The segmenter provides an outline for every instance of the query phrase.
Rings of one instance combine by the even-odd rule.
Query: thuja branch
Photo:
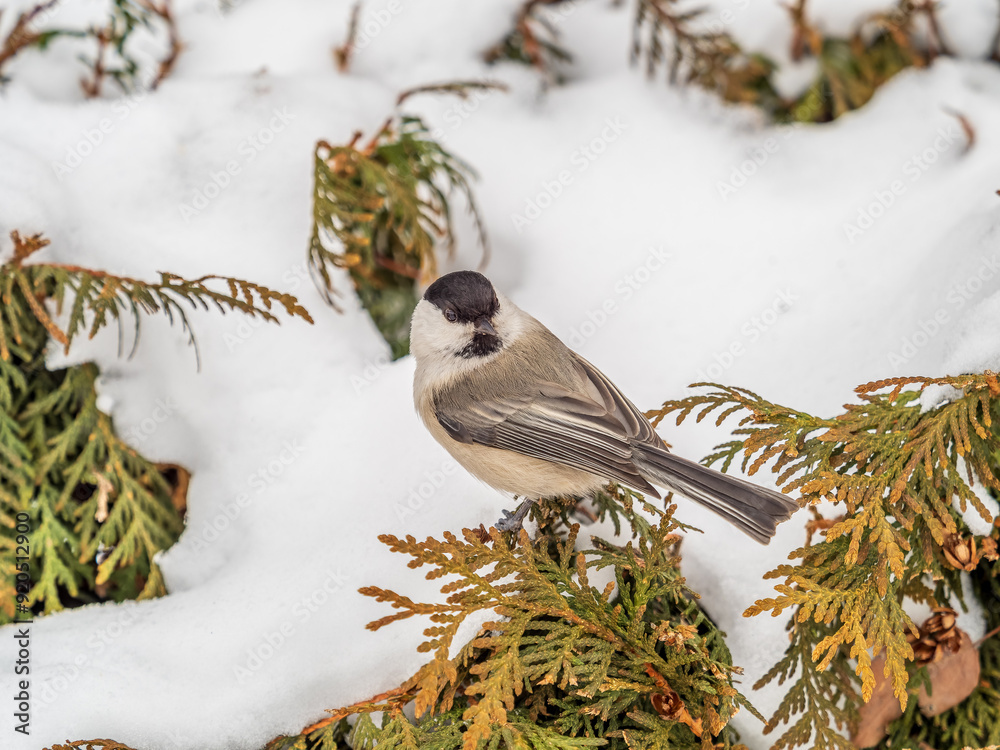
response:
[[[18,542],[10,519],[25,517],[37,576],[15,588],[13,576],[0,578],[0,622],[14,618],[13,601],[40,614],[91,601],[145,598],[165,594],[163,578],[155,562],[156,555],[173,544],[183,529],[181,507],[173,503],[171,487],[159,468],[121,440],[115,432],[111,416],[98,408],[97,365],[87,363],[51,370],[45,361],[51,340],[68,347],[84,330],[91,336],[114,319],[119,325],[131,314],[137,338],[142,315],[159,312],[181,322],[193,343],[187,310],[214,308],[276,320],[278,306],[291,316],[311,320],[295,298],[240,279],[212,276],[186,280],[172,273],[160,273],[160,281],[152,283],[71,264],[32,262],[50,243],[39,234],[25,237],[14,231],[12,255],[0,269],[0,568],[14,570]]]
[[[795,550],[790,557],[799,563],[780,566],[767,575],[783,581],[776,586],[777,596],[758,601],[745,614],[794,612],[793,642],[782,660],[763,681],[784,680],[798,671],[798,679],[774,716],[786,722],[808,705],[816,707],[790,728],[779,744],[804,744],[814,732],[829,738],[826,747],[838,744],[825,728],[846,724],[853,708],[854,688],[844,678],[846,666],[854,659],[862,700],[869,701],[875,682],[871,658],[884,652],[887,673],[900,704],[907,705],[908,664],[915,657],[906,636],[917,632],[902,606],[906,598],[939,605],[962,591],[956,571],[978,561],[964,560],[976,547],[993,549],[991,540],[972,533],[962,515],[971,509],[991,525],[998,521],[973,488],[976,481],[995,492],[1000,492],[995,466],[1000,450],[1000,383],[993,372],[979,374],[940,378],[898,378],[865,384],[856,390],[860,401],[833,418],[820,418],[771,403],[748,390],[705,383],[696,385],[710,390],[667,404],[649,415],[657,422],[674,413],[678,423],[696,412],[698,421],[713,413],[719,426],[728,416],[740,415],[734,440],[720,445],[704,461],[728,469],[736,458],[749,475],[768,465],[785,492],[797,490],[805,502],[831,501],[843,515],[822,523],[824,540]],[[929,409],[932,386],[946,399]],[[809,675],[802,655],[806,654],[820,672]]]
[[[438,143],[419,118],[394,113],[363,145],[360,131],[345,145],[317,142],[314,163],[313,226],[308,254],[310,270],[327,302],[335,307],[334,270],[345,268],[357,294],[397,358],[408,353],[411,314],[418,301],[418,282],[434,279],[441,250],[451,256],[457,243],[452,205],[457,194],[464,198],[473,219],[486,260],[486,235],[470,186],[473,170]],[[497,88],[496,84],[480,81],[460,81],[410,89],[399,95],[397,106],[419,93],[447,93],[467,97],[470,92]]]
[[[74,265],[54,263],[24,263],[27,259],[48,245],[49,241],[38,235],[23,238],[15,230],[11,235],[14,246],[13,258],[0,267],[0,298],[5,306],[0,316],[0,358],[7,360],[22,344],[21,330],[29,316],[41,324],[49,335],[68,350],[74,337],[86,329],[90,338],[113,319],[118,323],[120,335],[123,315],[131,314],[137,343],[142,313],[162,312],[172,321],[177,320],[188,335],[190,344],[196,344],[185,307],[207,309],[213,306],[222,312],[235,311],[280,323],[273,309],[275,305],[282,307],[288,315],[312,322],[312,318],[294,296],[237,278],[210,275],[190,280],[162,271],[158,282],[149,282]],[[52,301],[57,318],[66,310],[66,320],[58,324],[45,304]]]
[[[333,713],[334,719],[384,710],[390,723],[405,721],[399,711],[412,700],[421,719],[416,726],[377,729],[359,721],[357,727],[386,743],[403,731],[432,734],[445,747],[477,748],[477,743],[499,736],[525,739],[531,730],[545,734],[530,747],[582,747],[606,743],[612,749],[654,744],[693,748],[715,736],[726,747],[734,740],[726,726],[740,706],[750,707],[732,684],[736,669],[718,632],[697,606],[677,571],[676,537],[671,507],[666,513],[653,509],[655,522],[632,523],[637,539],[623,547],[594,538],[594,549],[577,550],[578,524],[570,526],[565,540],[550,535],[556,524],[539,525],[547,531],[532,542],[524,532],[513,546],[495,529],[464,530],[462,539],[447,532],[442,540],[380,537],[392,550],[412,557],[409,568],[429,567],[428,579],[446,578],[443,603],[421,603],[389,590],[368,586],[360,592],[389,604],[398,611],[368,625],[374,631],[405,618],[424,615],[432,621],[418,650],[433,653],[435,658],[397,689]],[[473,615],[485,612],[494,616],[451,658],[458,629]],[[616,488],[603,497],[604,505],[618,503],[617,513],[631,522],[637,514]],[[445,734],[433,717],[448,717],[466,730],[457,739]],[[612,569],[615,579],[601,590],[589,583],[594,571]]]

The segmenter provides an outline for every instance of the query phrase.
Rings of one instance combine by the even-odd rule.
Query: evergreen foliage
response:
[[[867,103],[879,87],[905,68],[928,66],[939,54],[950,54],[940,37],[936,15],[936,3],[901,0],[889,10],[872,14],[863,19],[850,38],[823,37],[809,22],[805,10],[806,0],[800,0],[790,9],[794,28],[791,55],[795,61],[807,56],[815,57],[819,63],[819,73],[808,93],[797,102],[786,104],[782,119],[825,121],[834,119]],[[818,108],[813,105],[817,102],[823,103]]]
[[[526,0],[518,10],[513,27],[499,42],[484,53],[484,61],[493,64],[503,61],[509,61],[532,67],[540,73],[546,86],[563,83],[564,77],[560,68],[573,60],[571,54],[559,44],[558,29],[547,16],[547,9],[564,5],[570,5],[569,0]]]
[[[108,17],[104,25],[98,27],[78,28],[49,28],[37,30],[34,25],[45,20],[47,15],[57,7],[62,0],[45,0],[21,12],[7,36],[0,40],[0,85],[7,80],[3,74],[5,64],[25,50],[32,49],[45,50],[52,41],[59,38],[93,39],[96,49],[94,55],[79,58],[89,67],[88,75],[80,80],[81,87],[88,98],[101,95],[106,80],[113,80],[123,92],[132,92],[145,87],[153,89],[169,74],[182,48],[175,24],[170,0],[111,0]],[[139,60],[135,56],[132,43],[134,32],[139,29],[145,29],[165,39],[167,52],[157,63],[155,71],[144,79]]]
[[[265,750],[347,750],[350,746],[345,742],[352,730],[346,719],[333,720],[325,719],[303,730],[302,734],[292,737],[282,736],[274,739],[266,746]]]
[[[917,710],[915,701],[908,706],[904,716],[890,725],[886,746],[892,750],[906,750],[916,746],[938,748],[979,746],[985,744],[1000,745],[1000,639],[995,632],[1000,626],[1000,560],[991,561],[984,557],[971,574],[972,592],[984,605],[986,626],[993,635],[984,639],[979,648],[981,669],[980,684],[964,702],[952,709],[932,718],[925,717]],[[917,689],[920,676],[915,674],[911,680],[911,690]]]
[[[171,70],[182,48],[172,14],[171,0],[113,0],[105,27],[87,29],[87,35],[93,37],[96,43],[96,52],[93,58],[83,58],[90,68],[90,76],[80,81],[84,92],[88,97],[98,97],[102,92],[104,79],[112,79],[123,92],[131,92],[146,86],[154,90]],[[139,62],[132,53],[130,42],[135,31],[142,27],[154,33],[163,33],[168,43],[168,53],[158,62],[156,72],[146,80],[142,80],[142,71]]]
[[[878,88],[905,68],[928,66],[937,56],[951,54],[940,33],[934,1],[899,0],[892,8],[865,16],[848,38],[825,36],[808,20],[807,0],[798,0],[786,6],[791,21],[790,56],[795,62],[807,57],[816,57],[820,67],[812,85],[802,94],[792,99],[781,96],[774,83],[775,65],[766,55],[743,50],[717,19],[705,19],[705,9],[682,9],[679,0],[639,0],[633,31],[633,62],[645,57],[647,74],[651,76],[661,67],[666,67],[670,83],[693,84],[717,93],[727,102],[755,104],[777,121],[827,122],[866,104]]]
[[[994,373],[945,378],[901,378],[862,385],[856,390],[862,400],[835,418],[820,418],[771,403],[744,389],[705,384],[711,391],[668,403],[650,415],[656,423],[673,413],[679,423],[696,411],[698,421],[715,412],[717,426],[732,414],[743,412],[735,440],[721,445],[704,461],[727,470],[742,453],[742,468],[751,475],[769,463],[784,491],[797,490],[806,502],[831,501],[843,515],[811,522],[811,531],[822,530],[823,541],[808,544],[789,555],[799,563],[779,566],[766,577],[784,580],[776,585],[777,597],[757,601],[744,615],[793,613],[789,626],[791,641],[782,659],[757,684],[793,682],[770,722],[790,724],[773,747],[851,748],[839,731],[853,724],[858,698],[869,700],[876,680],[870,660],[882,652],[897,700],[906,709],[914,654],[906,635],[917,630],[903,608],[907,599],[937,606],[963,600],[960,573],[951,550],[973,538],[983,578],[975,591],[996,619],[996,570],[998,523],[972,487],[976,480],[995,493],[1000,490],[996,460],[1000,452],[1000,383]],[[996,715],[997,682],[990,682],[975,699],[984,705],[973,718],[964,705],[951,712],[950,736],[985,745],[1000,729],[989,717]],[[963,518],[972,511],[994,526],[991,536],[975,536]],[[943,732],[940,719],[918,720],[911,708],[902,721],[929,735],[928,723]],[[988,682],[991,674],[994,644],[988,645],[983,658]],[[990,724],[986,733],[977,729],[984,720]]]
[[[60,0],[47,0],[19,13],[17,18],[5,38],[0,39],[0,84],[6,83],[8,79],[4,74],[4,67],[16,56],[26,49],[34,48],[44,50],[53,39],[62,35],[76,35],[69,32],[58,30],[37,31],[32,28],[34,22],[57,4]],[[0,18],[6,9],[0,8]]]
[[[672,518],[673,505],[662,511],[627,489],[613,486],[590,512],[602,520],[613,514],[631,525],[634,540],[621,547],[593,536],[590,546],[580,544],[578,523],[565,526],[572,503],[548,501],[540,512],[547,520],[533,541],[522,531],[517,540],[492,529],[464,530],[462,538],[446,532],[442,540],[380,537],[392,550],[410,556],[409,568],[429,567],[428,579],[443,579],[444,603],[419,603],[392,591],[369,586],[360,590],[399,611],[368,625],[373,631],[415,615],[432,620],[418,649],[434,657],[400,688],[332,713],[332,722],[359,714],[348,741],[352,748],[394,747],[474,750],[478,748],[731,748],[737,739],[727,723],[742,706],[757,714],[733,684],[737,674],[722,634],[701,609],[679,572],[677,524]],[[471,641],[461,646],[455,639],[466,621],[478,622],[489,617]],[[599,588],[590,579],[605,570],[614,578]],[[412,701],[418,719],[410,721],[401,709]],[[383,711],[380,724],[370,714]]]
[[[764,56],[746,54],[729,34],[710,30],[696,30],[691,23],[704,13],[704,9],[680,10],[677,0],[639,0],[633,27],[632,63],[645,56],[647,75],[652,77],[659,67],[667,67],[669,83],[693,84],[719,93],[726,101],[755,104],[770,111],[777,108],[779,98],[770,80],[775,65]]]
[[[114,319],[122,340],[123,318],[132,315],[137,342],[141,314],[160,312],[181,323],[194,344],[185,306],[234,310],[277,322],[273,307],[277,302],[291,315],[311,320],[295,298],[239,279],[209,276],[189,281],[165,272],[155,284],[70,265],[25,262],[49,243],[38,235],[25,238],[13,231],[13,257],[0,267],[0,482],[0,568],[13,571],[17,556],[25,556],[23,535],[16,533],[15,517],[27,514],[30,584],[18,585],[13,575],[0,577],[0,623],[14,619],[15,598],[30,611],[50,613],[70,604],[105,599],[147,598],[164,594],[163,580],[153,560],[157,552],[170,546],[182,532],[182,520],[172,504],[170,486],[154,465],[116,436],[111,419],[97,407],[97,367],[90,363],[52,371],[45,366],[45,352],[50,339],[69,348],[74,338],[85,331],[91,337]],[[212,281],[225,285],[226,292],[208,286]]]
[[[410,317],[418,300],[418,282],[426,282],[436,277],[439,246],[450,256],[456,245],[451,203],[456,191],[466,198],[485,251],[486,239],[468,180],[473,176],[472,170],[431,138],[421,119],[400,114],[389,119],[368,143],[359,147],[360,132],[345,146],[333,146],[323,140],[317,143],[315,155],[313,226],[309,250],[309,265],[328,302],[335,307],[332,268],[346,268],[359,298],[389,345],[394,359],[408,354]],[[460,83],[424,88],[418,91],[447,91],[464,95],[469,88],[492,88],[490,84]],[[417,90],[400,96],[400,103]]]

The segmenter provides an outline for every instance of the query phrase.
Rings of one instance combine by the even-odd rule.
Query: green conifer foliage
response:
[[[154,465],[116,436],[111,418],[97,407],[97,367],[91,363],[55,370],[46,367],[45,355],[50,339],[69,349],[74,337],[86,331],[91,337],[114,319],[121,335],[124,317],[132,315],[137,341],[141,314],[160,312],[181,323],[194,343],[185,307],[230,309],[276,322],[273,305],[281,305],[289,315],[311,320],[295,298],[236,278],[206,277],[190,281],[164,272],[159,283],[149,283],[74,266],[24,262],[49,243],[38,235],[26,238],[13,231],[14,256],[0,267],[0,562],[4,570],[13,572],[18,557],[29,557],[30,585],[18,587],[14,575],[0,576],[0,623],[15,617],[15,598],[29,611],[51,613],[69,604],[105,599],[148,598],[166,593],[153,556],[176,541],[184,525],[172,504],[169,485]],[[14,520],[27,518],[28,534],[19,534]],[[211,281],[225,286],[226,292],[210,287]]]
[[[896,697],[907,708],[914,654],[906,635],[916,628],[904,610],[906,600],[940,606],[963,598],[960,574],[945,554],[954,539],[974,539],[980,550],[992,550],[982,560],[974,589],[993,621],[997,618],[996,567],[997,520],[971,487],[976,479],[993,493],[1000,491],[996,459],[1000,445],[1000,383],[994,373],[945,378],[902,378],[866,384],[856,389],[862,401],[835,418],[821,418],[774,404],[744,389],[701,383],[711,391],[668,403],[650,415],[655,423],[674,413],[678,423],[696,411],[698,421],[715,412],[717,426],[732,414],[743,413],[735,440],[721,445],[704,462],[728,468],[742,453],[742,468],[751,474],[769,464],[786,492],[797,490],[805,502],[833,501],[841,517],[811,521],[812,530],[823,529],[823,541],[808,544],[789,555],[797,564],[781,565],[767,575],[778,580],[777,596],[756,602],[744,615],[793,613],[789,625],[791,640],[783,658],[758,684],[793,682],[770,722],[790,724],[774,747],[851,748],[839,731],[853,724],[859,699],[869,701],[875,682],[871,659],[882,652]],[[961,743],[983,745],[1000,732],[996,703],[995,642],[985,649],[983,657],[988,686],[974,694],[979,708],[974,718],[965,703],[952,711],[950,737],[961,737]],[[975,536],[962,517],[967,511],[994,525],[992,535]],[[940,719],[918,721],[911,708],[902,721],[930,736],[928,724],[940,728]],[[945,400],[927,409],[920,399],[932,385]]]
[[[173,16],[171,0],[112,0],[109,6],[107,18],[103,25],[84,28],[62,27],[35,29],[64,0],[43,0],[22,11],[5,37],[0,37],[0,84],[6,83],[4,68],[11,60],[29,49],[45,50],[58,38],[92,39],[96,49],[93,54],[79,56],[89,69],[87,75],[80,79],[81,88],[88,97],[101,96],[106,80],[113,80],[123,92],[133,92],[145,88],[154,89],[170,72],[182,48]],[[164,40],[167,51],[157,63],[155,71],[143,71],[134,53],[134,34],[141,28]]]
[[[692,84],[717,92],[725,101],[756,104],[771,112],[778,106],[778,98],[770,79],[775,66],[766,56],[747,54],[729,34],[721,31],[695,29],[693,22],[704,13],[704,9],[681,9],[677,0],[639,0],[633,27],[632,62],[645,56],[647,76],[652,77],[660,67],[666,67],[669,83]]]
[[[381,587],[363,587],[362,593],[388,603],[398,611],[367,626],[376,631],[398,620],[422,615],[432,621],[418,650],[434,657],[402,686],[365,702],[332,712],[331,722],[358,714],[348,741],[352,748],[396,747],[447,750],[490,748],[729,748],[738,746],[728,722],[742,706],[759,716],[734,686],[740,668],[734,667],[722,634],[705,614],[679,572],[677,524],[671,506],[664,512],[629,490],[612,486],[594,507],[596,518],[615,516],[631,525],[634,540],[622,546],[594,537],[588,547],[579,538],[579,525],[568,520],[571,503],[548,500],[538,512],[546,519],[534,541],[524,532],[516,539],[492,529],[464,530],[462,537],[446,532],[441,540],[380,536],[390,549],[410,557],[409,568],[428,567],[427,579],[443,579],[444,603],[420,603]],[[471,618],[477,622],[487,617],[470,643],[455,642],[461,628]],[[401,709],[412,701],[418,719],[410,721]],[[599,587],[590,580],[602,573],[611,578]],[[383,711],[380,723],[370,714]]]
[[[484,249],[486,240],[468,180],[473,174],[470,168],[433,140],[421,119],[404,115],[390,118],[367,144],[359,148],[360,132],[346,146],[332,146],[323,140],[317,144],[315,156],[313,226],[308,261],[321,290],[334,307],[333,267],[346,268],[361,302],[390,347],[394,359],[408,354],[410,317],[418,301],[418,281],[427,282],[436,276],[438,251],[451,255],[456,243],[450,202],[456,192],[463,194],[476,221]],[[461,94],[471,86],[482,88],[489,84],[455,84],[426,90],[445,90]]]
[[[992,634],[984,639],[979,646],[981,669],[980,684],[964,702],[952,709],[932,718],[924,717],[917,708],[915,700],[908,706],[904,716],[890,725],[886,746],[892,750],[907,750],[914,747],[953,748],[1000,744],[1000,639],[996,632],[1000,625],[1000,560],[992,562],[983,558],[971,575],[972,592],[984,604],[987,632]],[[911,680],[910,688],[914,691],[919,687],[920,675],[915,674]]]
[[[484,53],[484,60],[490,64],[508,61],[532,67],[541,75],[545,86],[564,83],[562,67],[572,61],[572,55],[560,45],[558,28],[546,14],[546,9],[551,8],[558,14],[563,7],[569,8],[564,12],[571,12],[571,0],[525,0],[517,12],[512,29],[496,44]]]
[[[282,736],[274,739],[266,746],[265,750],[347,750],[350,746],[345,742],[351,732],[351,728],[346,719],[334,720],[326,719],[304,729],[300,735],[290,737]]]
[[[665,66],[671,83],[692,84],[718,93],[726,102],[755,104],[779,122],[827,122],[866,104],[878,89],[900,71],[910,67],[924,67],[940,55],[951,54],[941,37],[936,12],[937,3],[900,0],[885,10],[864,17],[849,37],[824,36],[808,19],[807,0],[797,0],[786,5],[790,18],[789,37],[790,57],[795,61],[812,56],[819,62],[817,78],[804,93],[794,98],[781,97],[774,82],[776,66],[768,55],[744,50],[725,29],[721,14],[709,15],[706,9],[691,8],[676,0],[639,0],[634,23],[632,61],[645,57],[648,76]]]

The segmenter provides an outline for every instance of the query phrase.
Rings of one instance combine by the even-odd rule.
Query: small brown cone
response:
[[[951,608],[941,607],[933,609],[934,614],[924,622],[920,629],[920,637],[916,642],[911,644],[914,650],[916,663],[920,666],[932,663],[940,659],[947,653],[954,653],[960,648],[963,632],[956,627],[957,617],[957,612]]]
[[[662,718],[673,721],[677,721],[687,725],[696,736],[701,737],[703,733],[702,721],[691,716],[682,700],[676,692],[668,688],[669,693],[655,693],[650,697],[654,709]]]
[[[978,552],[974,537],[964,538],[954,534],[946,536],[942,551],[943,555],[947,563],[953,568],[969,572],[975,569],[982,555]]]
[[[655,670],[651,664],[646,664],[646,671],[653,679],[658,689],[651,697],[651,702],[658,715],[668,720],[681,722],[688,726],[696,736],[702,737],[704,731],[702,721],[693,717],[680,697],[670,686],[663,677]]]

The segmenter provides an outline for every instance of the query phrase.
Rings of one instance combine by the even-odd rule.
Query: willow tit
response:
[[[778,523],[789,518],[799,505],[779,493],[727,475],[671,454],[643,414],[601,372],[562,343],[551,331],[496,290],[486,277],[476,272],[460,271],[443,276],[430,285],[413,312],[410,347],[416,361],[414,396],[417,412],[434,438],[471,474],[496,489],[534,500],[549,497],[589,497],[612,480],[658,498],[654,484],[704,505],[759,542],[767,544]],[[508,513],[496,524],[501,530],[518,529],[532,503],[524,502],[516,515]]]

